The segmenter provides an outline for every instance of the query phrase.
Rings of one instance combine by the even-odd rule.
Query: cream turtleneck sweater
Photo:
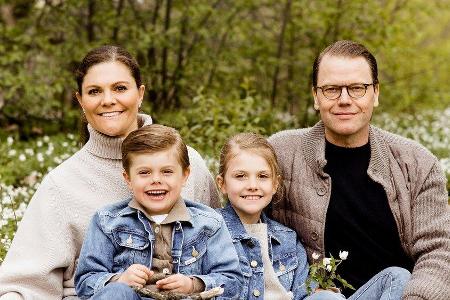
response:
[[[122,176],[121,153],[120,149],[123,138],[113,138],[100,133],[89,126],[90,138],[83,148],[45,176],[40,186],[34,195],[21,222],[10,249],[0,269],[0,299],[41,299],[52,300],[75,295],[74,282],[74,274],[83,239],[92,215],[97,209],[108,204],[131,197],[131,194]],[[191,174],[182,193],[183,198],[199,201],[213,207],[219,207],[219,200],[213,179],[200,155],[190,147],[189,154],[191,165]],[[151,124],[152,120],[148,115],[138,115],[144,125]]]

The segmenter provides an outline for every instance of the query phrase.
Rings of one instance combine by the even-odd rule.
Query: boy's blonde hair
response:
[[[218,175],[225,179],[225,174],[228,168],[229,162],[242,151],[246,151],[251,152],[264,158],[271,169],[273,182],[277,186],[277,190],[275,194],[272,198],[272,201],[278,201],[282,196],[282,178],[275,151],[272,146],[267,140],[267,139],[260,135],[255,133],[248,132],[246,133],[240,133],[229,138],[223,146],[220,154],[219,171]]]
[[[184,172],[188,169],[190,164],[187,147],[183,141],[179,133],[176,129],[162,125],[156,124],[144,126],[130,133],[125,139],[122,144],[121,150],[122,152],[122,164],[125,172],[129,173],[132,158],[131,154],[154,153],[167,150],[174,148],[177,152],[178,160]]]

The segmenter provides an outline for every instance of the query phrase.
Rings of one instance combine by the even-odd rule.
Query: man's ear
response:
[[[312,93],[314,101],[314,109],[318,111],[319,109],[319,105],[317,95],[317,88],[316,90],[313,86],[312,89]]]
[[[226,194],[226,191],[223,177],[220,175],[219,175],[216,177],[216,181],[220,191],[224,194]]]
[[[374,107],[377,107],[379,104],[379,99],[378,101],[379,97],[380,87],[379,83],[378,83],[373,86],[374,88]]]

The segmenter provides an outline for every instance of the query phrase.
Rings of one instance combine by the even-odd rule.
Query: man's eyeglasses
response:
[[[320,89],[325,97],[330,100],[335,100],[339,98],[341,96],[342,90],[345,87],[349,96],[353,98],[359,98],[363,97],[366,93],[368,87],[372,85],[375,85],[375,83],[366,84],[364,83],[354,83],[356,84],[346,85],[330,85],[320,86],[322,87],[317,86],[316,89]]]

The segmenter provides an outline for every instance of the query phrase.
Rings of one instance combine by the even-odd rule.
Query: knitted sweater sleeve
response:
[[[188,147],[190,163],[191,172],[189,176],[187,184],[183,192],[184,192],[183,197],[189,199],[200,202],[213,208],[217,208],[221,206],[215,182],[205,162],[199,153],[195,149]]]
[[[413,228],[412,252],[416,262],[413,270],[411,279],[406,286],[403,297],[404,300],[429,299],[429,300],[450,299],[450,263],[450,209],[448,202],[446,187],[446,180],[437,160],[424,180],[420,185],[420,189],[411,204],[411,209]]]
[[[63,203],[59,202],[55,185],[48,175],[34,195],[19,226],[11,246],[0,269],[0,300],[13,299],[61,299],[63,295],[63,273],[67,264],[66,259],[69,249],[64,247],[66,239],[71,239],[63,234],[66,224],[61,216]]]

